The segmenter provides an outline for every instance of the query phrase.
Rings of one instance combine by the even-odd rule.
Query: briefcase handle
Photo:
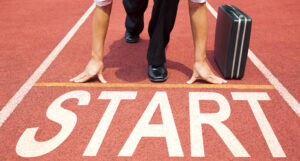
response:
[[[225,10],[229,13],[233,14],[234,16],[238,18],[242,18],[246,17],[245,14],[238,9],[234,6],[230,5],[225,5],[223,6]]]

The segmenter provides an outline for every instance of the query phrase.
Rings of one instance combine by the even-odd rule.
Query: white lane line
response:
[[[215,18],[217,19],[217,13],[215,9],[214,11],[214,8],[207,2],[206,1],[206,5],[208,9]]]
[[[80,27],[86,20],[95,8],[95,4],[93,3],[80,19],[77,22],[73,27],[60,42],[55,48],[43,62],[23,85],[2,109],[0,112],[0,126],[1,128],[3,124],[11,114],[16,108],[26,95],[47,69],[68,43],[78,30]]]
[[[270,70],[268,70],[266,66],[257,58],[253,52],[249,49],[248,54],[248,56],[250,59],[255,65],[263,74],[275,88],[284,99],[296,113],[300,118],[300,105],[299,103],[290,93],[276,77],[272,74]]]
[[[300,116],[300,105],[299,103],[292,95],[283,85],[271,72],[271,71],[267,69],[267,68],[256,56],[249,48],[248,55],[248,56],[253,63],[268,80],[275,88],[278,92],[289,105],[296,113],[298,116],[299,118]],[[217,13],[211,5],[207,2],[206,4],[208,9],[215,18],[217,18]]]

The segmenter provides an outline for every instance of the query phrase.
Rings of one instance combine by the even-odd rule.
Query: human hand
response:
[[[82,73],[75,77],[71,79],[70,78],[70,82],[81,83],[85,82],[96,76],[97,76],[100,82],[103,83],[107,83],[107,82],[104,78],[102,74],[102,73],[104,66],[103,61],[95,60],[97,59],[92,58],[87,65],[85,69]]]
[[[227,81],[215,75],[211,70],[209,66],[206,61],[205,59],[204,61],[200,62],[195,62],[193,68],[193,74],[189,81],[187,81],[187,84],[191,84],[195,82],[197,79],[201,79],[213,84],[220,84],[227,83]]]

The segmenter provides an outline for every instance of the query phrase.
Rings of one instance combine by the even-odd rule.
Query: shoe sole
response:
[[[124,40],[128,43],[136,43],[140,40],[139,39],[135,41],[131,41],[126,39]]]
[[[168,76],[167,76],[163,79],[153,79],[149,77],[149,80],[152,82],[156,83],[161,82],[165,82],[168,78]]]

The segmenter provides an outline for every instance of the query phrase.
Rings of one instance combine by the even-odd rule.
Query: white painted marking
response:
[[[217,18],[217,14],[218,15],[216,11],[217,10],[213,10],[215,9],[207,2],[206,1],[206,5],[208,9],[215,18]]]
[[[71,39],[92,12],[95,8],[95,4],[93,3],[90,7],[78,21],[73,27],[60,42],[56,47],[43,62],[35,71],[30,77],[16,93],[3,108],[0,112],[0,127],[1,127],[18,105],[23,99],[33,86],[47,69],[55,59],[60,53],[66,45]]]
[[[126,142],[120,152],[118,156],[132,156],[136,148],[142,137],[165,137],[166,139],[168,151],[170,157],[182,157],[184,156],[175,124],[170,105],[168,99],[167,92],[156,92],[154,96],[143,114]],[[163,124],[149,124],[155,112],[158,107],[160,107],[162,119]]]
[[[249,48],[248,55],[248,56],[253,63],[261,72],[275,88],[283,98],[295,112],[298,116],[299,118],[300,116],[300,105],[298,101],[295,98],[283,85],[271,72],[256,56]],[[208,9],[212,14],[216,19],[217,17],[217,13],[211,5],[207,2],[206,4]]]
[[[298,116],[299,118],[300,116],[300,106],[299,102],[295,99],[283,85],[266,67],[255,55],[251,50],[249,50],[248,55],[248,56],[250,59],[254,64],[263,74],[268,80],[275,88],[284,99],[289,105],[296,113]]]
[[[257,102],[260,100],[271,100],[268,95],[267,93],[263,92],[259,93],[247,92],[240,93],[242,92],[232,92],[233,101],[234,100],[244,100],[248,101],[249,104],[260,128],[271,152],[273,157],[286,157],[286,156],[282,148],[269,123],[259,103]]]
[[[75,98],[78,99],[78,105],[88,105],[90,101],[90,94],[85,91],[72,91],[61,96],[56,99],[49,107],[46,114],[49,119],[61,125],[61,129],[59,133],[51,139],[43,142],[39,142],[35,140],[35,136],[39,128],[40,127],[31,128],[27,128],[21,136],[16,146],[16,151],[19,156],[24,157],[36,157],[41,156],[50,152],[54,150],[66,140],[72,132],[77,122],[77,118],[76,114],[69,110],[64,109],[61,105],[66,100]]]
[[[202,124],[208,124],[213,127],[233,154],[236,157],[249,157],[248,153],[239,141],[231,131],[226,125],[222,123],[229,118],[231,111],[230,106],[228,102],[224,96],[218,93],[210,92],[189,92],[190,119],[191,151],[191,157],[205,157],[204,150],[203,135],[202,128]],[[200,113],[200,105],[199,101],[215,101],[219,104],[220,109],[218,113]]]
[[[109,99],[111,100],[96,129],[83,155],[84,156],[96,156],[104,138],[113,118],[116,111],[122,99],[123,100],[132,100],[136,98],[137,92],[111,92],[103,91],[98,98],[99,99]]]

